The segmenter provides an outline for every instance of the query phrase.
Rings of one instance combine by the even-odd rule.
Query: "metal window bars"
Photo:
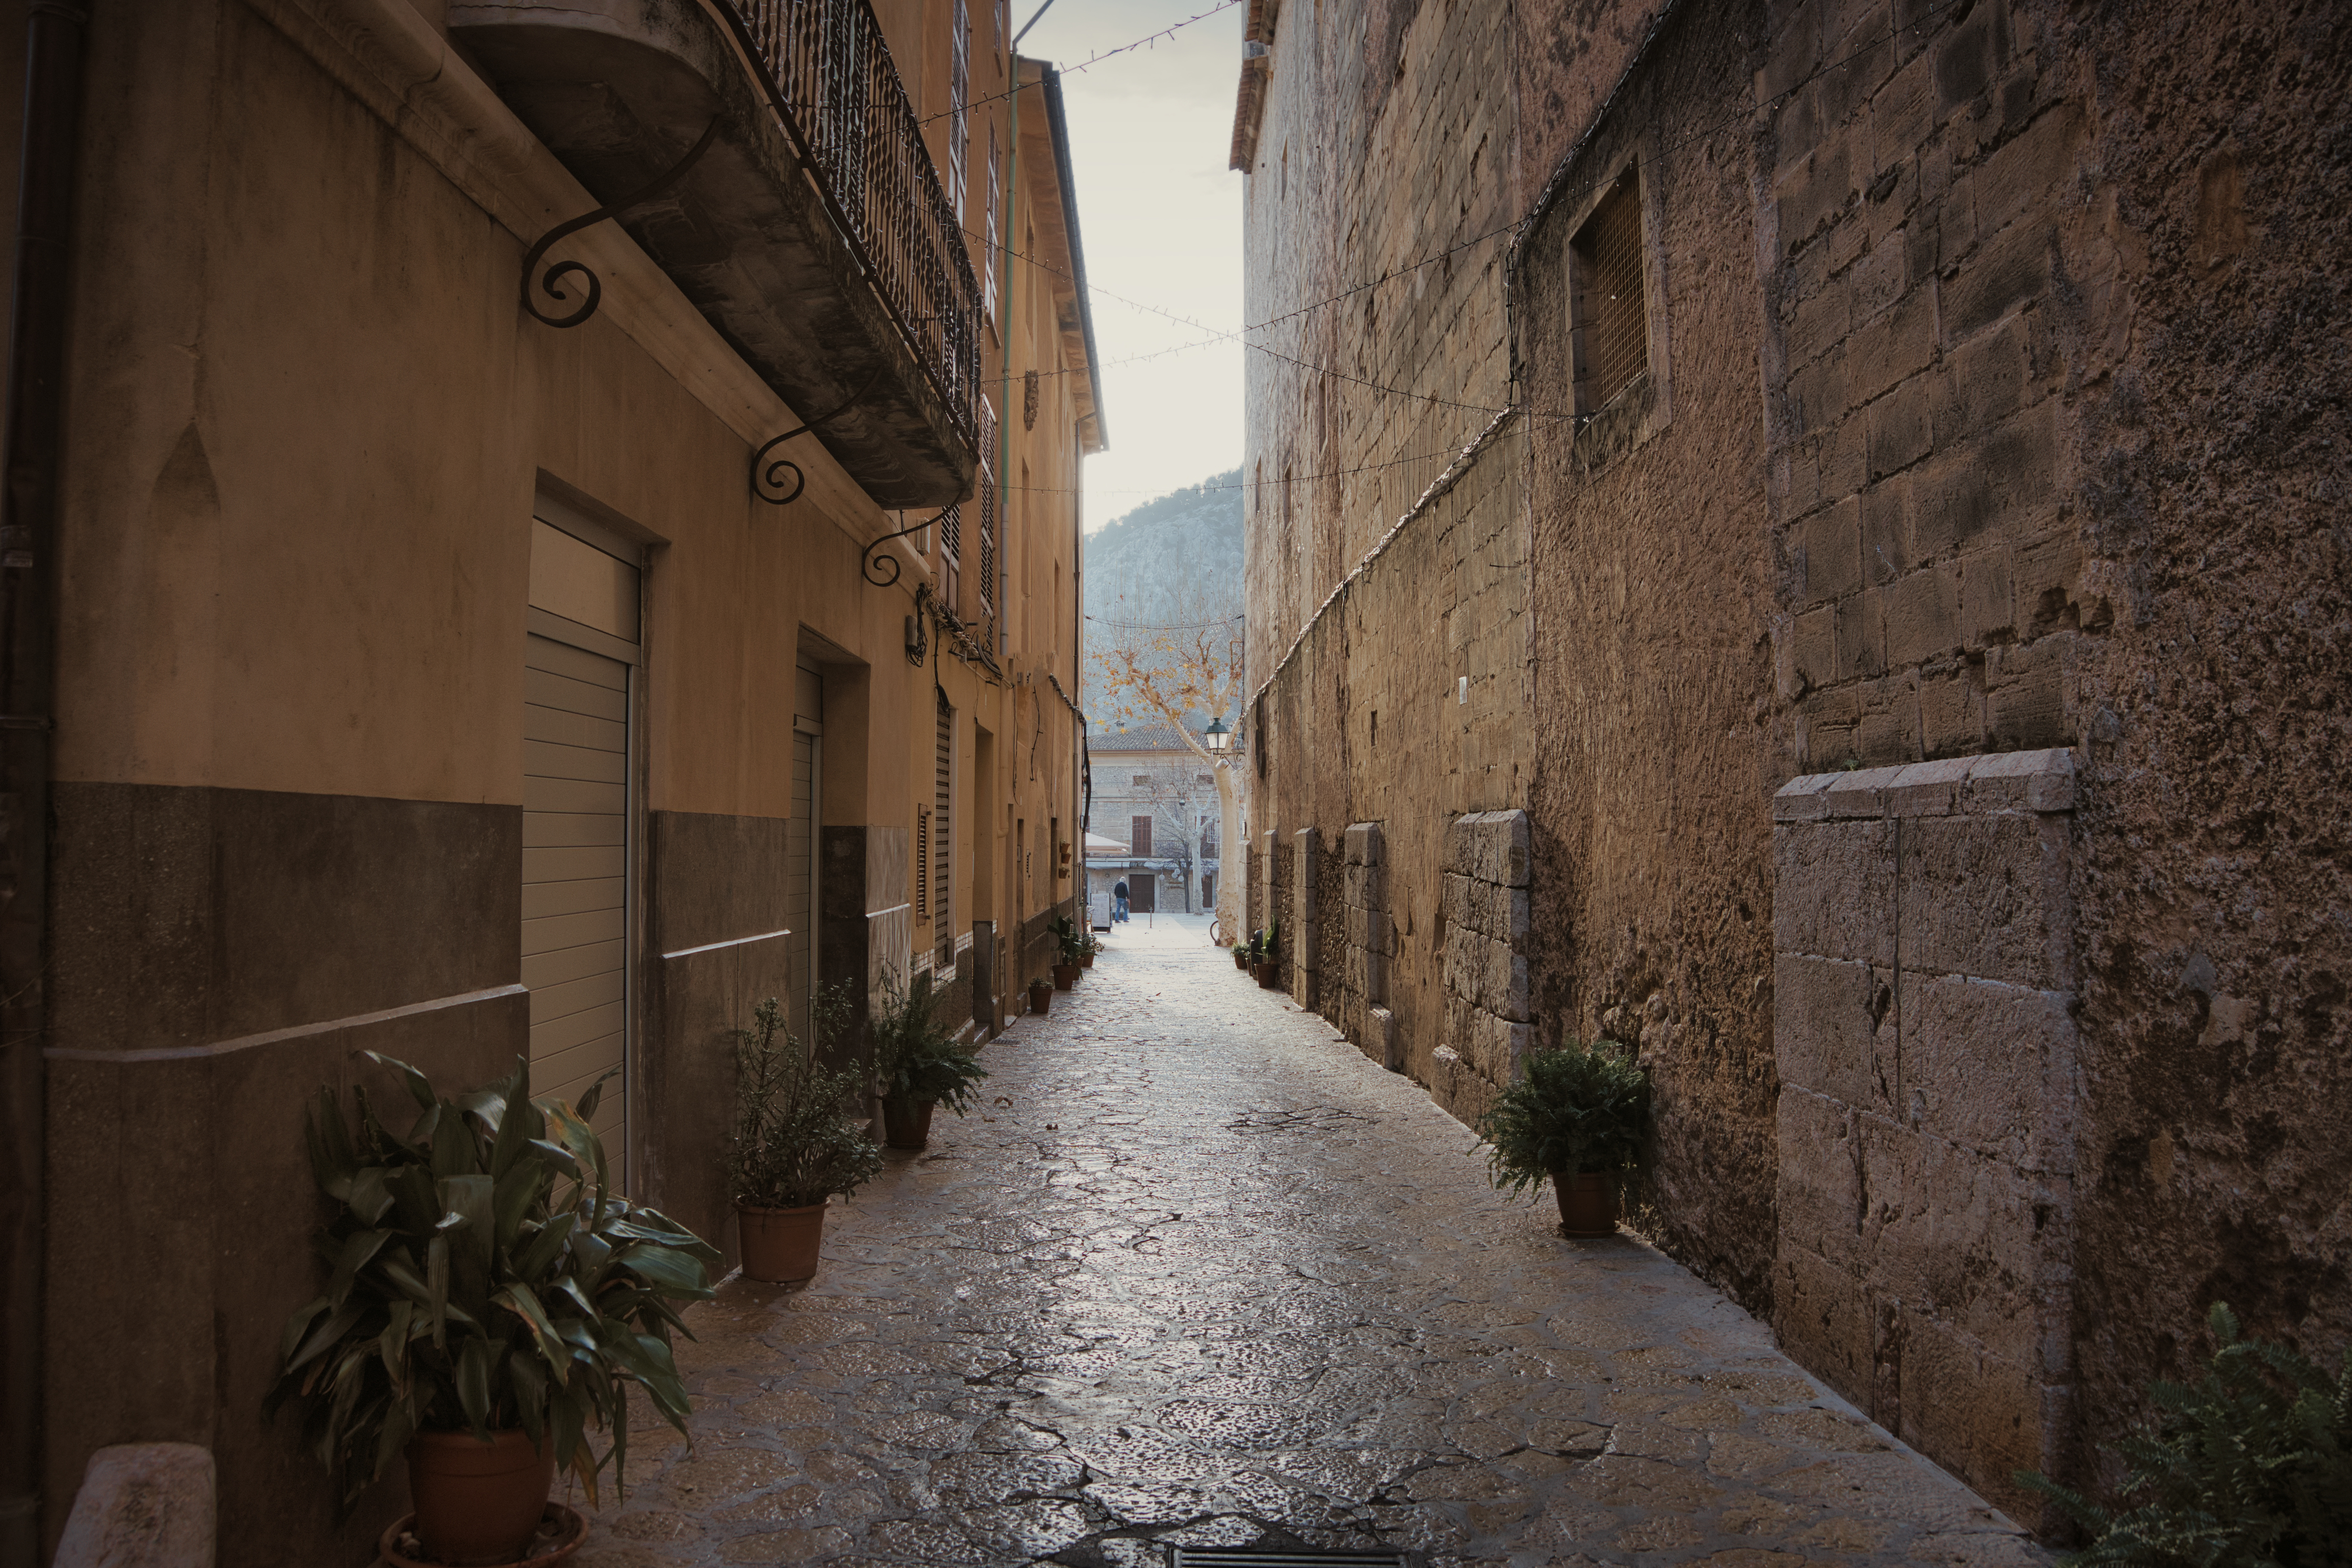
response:
[[[976,439],[980,357],[980,293],[961,228],[868,0],[719,0],[719,9],[735,22],[740,42],[766,71],[768,97],[858,263],[964,438]]]

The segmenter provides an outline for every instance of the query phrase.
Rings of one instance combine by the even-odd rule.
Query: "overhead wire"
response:
[[[1101,363],[1101,368],[1144,362],[1224,343],[1349,300],[1501,236],[1518,234],[1538,215],[1533,212],[1430,252],[1411,262],[1389,268],[1379,276],[1237,328],[1222,329],[1156,305],[1127,298],[1089,281],[1088,293],[1207,334],[1202,339]],[[1659,153],[1673,152],[1711,137],[1781,103],[1831,72],[1854,63],[1881,47],[1881,39],[1822,64],[1770,97],[1739,109],[1661,146]],[[1390,395],[1427,400],[1431,394],[1367,381],[1258,343],[1243,343],[1278,359]],[[1937,0],[1904,26],[1914,30],[1939,14],[1973,0]],[[1600,191],[1618,176],[1579,186],[1565,186],[1549,193],[1553,202]],[[1004,247],[1008,254],[1075,283],[1075,277],[1047,260]],[[1454,403],[1453,406],[1491,414],[1496,411],[1489,405]],[[1079,367],[1061,367],[1045,374],[1077,374]],[[984,240],[985,237],[966,227],[967,236]]]
[[[1129,44],[1101,51],[1075,65],[1055,67],[1063,75],[1081,73],[1100,62],[1149,47],[1191,26],[1242,4],[1244,0],[1221,0],[1207,9]],[[961,111],[1015,97],[1024,86],[1016,81],[1013,86],[1001,92],[965,101]],[[925,127],[960,112],[951,108],[917,121],[918,127]],[[1038,18],[1033,16],[1031,26]]]

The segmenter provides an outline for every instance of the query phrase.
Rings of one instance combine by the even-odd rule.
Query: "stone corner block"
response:
[[[161,1442],[103,1447],[91,1455],[53,1562],[53,1568],[211,1568],[215,1557],[215,1468],[210,1450],[192,1444]]]
[[[1886,790],[1887,808],[1894,815],[1910,816],[1949,815],[1958,807],[1961,787],[1967,780],[1975,759],[1961,756],[1910,764],[1898,770]]]
[[[1777,823],[1817,820],[1826,813],[1826,791],[1840,775],[1833,773],[1799,775],[1782,786],[1772,797],[1772,817]]]
[[[1370,867],[1381,864],[1382,829],[1379,822],[1351,824],[1345,831],[1345,858],[1348,865]]]
[[[1984,754],[1972,758],[1966,786],[1968,808],[1975,811],[2027,810],[2046,813],[2071,812],[2076,805],[2075,771],[2072,752],[2064,747],[2034,751]]]

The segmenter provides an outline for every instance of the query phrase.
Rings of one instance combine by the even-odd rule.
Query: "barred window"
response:
[[[1641,205],[1638,173],[1630,167],[1603,195],[1570,244],[1571,351],[1576,412],[1580,417],[1595,415],[1648,367],[1648,340],[1643,259]]]
[[[1034,429],[1039,411],[1041,385],[1040,374],[1034,368],[1024,373],[1024,430]]]

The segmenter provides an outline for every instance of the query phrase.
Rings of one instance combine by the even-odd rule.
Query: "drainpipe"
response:
[[[31,1564],[39,1560],[41,1350],[45,1220],[45,979],[54,659],[53,598],[70,223],[88,6],[79,0],[34,0],[27,23],[24,115],[6,388],[5,442],[0,481],[0,1564]]]

